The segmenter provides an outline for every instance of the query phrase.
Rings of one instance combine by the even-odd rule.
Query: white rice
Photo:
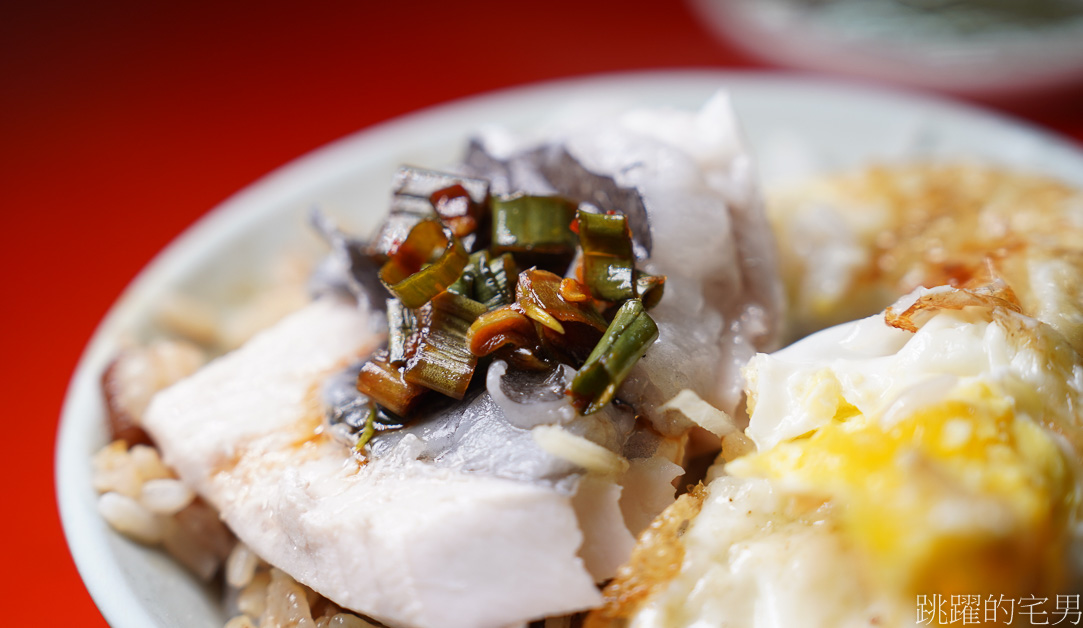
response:
[[[182,482],[176,479],[168,478],[159,478],[146,481],[141,488],[140,501],[147,509],[156,514],[163,515],[174,515],[189,505],[193,500],[195,496],[194,492]]]
[[[115,492],[107,492],[100,496],[98,504],[98,510],[101,515],[114,529],[139,542],[155,546],[163,540],[163,528],[156,516],[134,499],[126,495]]]
[[[238,541],[226,562],[225,576],[227,584],[238,589],[247,586],[252,580],[259,563],[259,557],[244,544]]]

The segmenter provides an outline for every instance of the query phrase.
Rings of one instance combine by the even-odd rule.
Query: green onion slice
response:
[[[493,259],[488,250],[482,250],[470,255],[469,262],[456,282],[449,286],[448,290],[473,299],[485,305],[488,311],[514,302],[514,283],[509,283],[509,276],[514,281],[517,275],[517,268],[511,254],[505,254]]]
[[[486,307],[470,298],[448,291],[438,295],[418,311],[419,323],[417,349],[406,365],[404,377],[408,383],[424,387],[457,399],[462,399],[473,375],[478,359],[467,347],[467,332],[477,317],[486,311]]]
[[[470,260],[456,281],[450,285],[446,290],[462,296],[473,298],[475,291],[475,284],[477,277],[477,272],[473,260],[473,255],[471,255]]]
[[[515,281],[518,275],[518,268],[511,254],[506,253],[495,258],[491,258],[487,251],[483,251],[479,258],[477,280],[475,284],[475,299],[486,305],[488,311],[512,303],[515,299]]]
[[[643,303],[638,299],[630,299],[622,305],[600,341],[595,347],[569,386],[573,404],[584,414],[594,413],[611,401],[620,385],[647,348],[658,336],[657,326],[647,313]]]
[[[570,253],[575,249],[576,237],[570,226],[575,216],[577,205],[569,200],[558,197],[520,195],[492,198],[492,247],[495,253],[513,252]]]
[[[355,451],[362,452],[369,441],[375,433],[375,424],[377,412],[375,405],[370,405],[368,414],[366,416],[365,425],[354,448]]]
[[[358,376],[357,389],[387,410],[401,417],[406,417],[411,409],[427,389],[422,386],[406,381],[403,375],[403,368],[391,365],[387,351],[380,351],[362,366]]]
[[[423,220],[413,227],[406,239],[391,255],[380,271],[380,280],[407,308],[417,309],[453,284],[459,277],[469,260],[468,253],[456,237],[437,220]]]
[[[385,263],[393,251],[397,249],[407,237],[413,227],[426,218],[431,217],[432,211],[423,214],[400,210],[391,212],[377,231],[376,235],[370,242],[366,248],[367,255],[379,263]]]
[[[533,322],[514,306],[506,306],[481,314],[472,324],[467,335],[468,349],[476,356],[485,356],[506,345],[533,351],[537,349],[538,339]]]
[[[664,275],[650,275],[636,271],[636,277],[637,293],[642,300],[645,308],[649,310],[654,308],[662,298],[664,291],[664,286],[666,278]]]
[[[581,323],[594,327],[599,331],[604,331],[606,327],[605,319],[593,309],[589,303],[564,300],[561,291],[561,277],[551,272],[537,269],[530,269],[520,274],[516,292],[516,302],[525,315],[557,333],[565,333],[563,322]]]
[[[605,320],[593,307],[591,301],[570,301],[564,298],[562,290],[563,279],[551,272],[535,269],[520,272],[516,288],[516,302],[485,313],[475,320],[468,333],[468,346],[473,354],[479,356],[487,355],[506,345],[538,355],[548,353],[572,363],[580,363],[601,337],[607,326]]]
[[[563,361],[573,364],[581,364],[606,330],[606,321],[595,309],[592,301],[571,301],[564,298],[563,279],[549,271],[532,268],[519,274],[519,283],[515,289],[515,305],[529,318],[538,323],[536,328],[542,349]]]
[[[401,166],[393,178],[392,193],[396,198],[418,198],[427,201],[437,192],[453,187],[458,187],[464,190],[476,204],[484,204],[489,194],[489,181],[485,179],[465,177],[459,174],[443,172],[407,166]]]
[[[622,301],[637,297],[637,287],[634,278],[634,257],[631,234],[625,216],[613,214],[595,214],[579,211],[577,217],[580,243],[583,251],[583,280],[590,289],[594,297],[608,301]]]
[[[448,226],[457,237],[463,237],[475,231],[483,217],[484,207],[472,199],[470,194],[461,184],[455,184],[433,192],[429,199],[433,208],[444,224]]]
[[[410,337],[416,330],[416,318],[412,310],[406,307],[400,300],[393,298],[387,299],[388,339],[389,362],[395,366],[402,366],[408,357],[407,345]]]

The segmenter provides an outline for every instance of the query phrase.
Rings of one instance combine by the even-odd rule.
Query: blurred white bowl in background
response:
[[[706,26],[717,35],[771,63],[800,69],[832,72],[989,100],[1016,100],[1083,87],[1083,0],[688,0]]]

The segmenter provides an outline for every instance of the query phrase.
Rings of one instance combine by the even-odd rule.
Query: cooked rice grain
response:
[[[163,463],[156,448],[141,444],[132,446],[128,453],[135,471],[143,483],[150,480],[176,477],[174,473]]]
[[[240,592],[237,599],[238,610],[251,617],[258,617],[263,615],[267,604],[267,594],[270,581],[270,571],[259,571],[253,575],[250,581]]]
[[[252,619],[245,615],[240,615],[231,619],[225,624],[224,628],[257,628],[257,624],[253,623]]]
[[[92,476],[92,483],[96,491],[100,493],[114,492],[135,499],[141,495],[142,480],[133,463],[128,453],[127,443],[121,440],[117,440],[104,447],[95,454],[92,460],[93,469]]]
[[[321,624],[323,618],[317,621],[317,628],[345,628],[375,628],[374,625],[354,615],[343,613],[339,613],[327,619],[326,624]]]
[[[170,478],[157,478],[145,482],[142,486],[139,500],[142,505],[153,513],[163,515],[173,515],[185,508],[192,502],[195,496],[194,492],[179,480]]]
[[[98,510],[101,515],[114,529],[139,542],[155,546],[163,540],[163,528],[162,521],[133,498],[116,492],[108,492],[100,496],[98,503]]]
[[[238,589],[247,586],[252,580],[259,562],[258,557],[243,543],[237,542],[226,561],[225,577],[227,584]]]
[[[278,569],[270,569],[271,579],[268,589],[266,608],[260,618],[259,624],[260,628],[315,628],[315,622],[312,617],[306,588],[295,581],[292,577]]]

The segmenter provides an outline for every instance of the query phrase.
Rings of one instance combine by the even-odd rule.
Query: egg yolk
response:
[[[989,383],[961,385],[945,399],[888,426],[861,414],[855,407],[842,401],[832,422],[814,432],[728,464],[730,474],[772,478],[795,490],[821,496],[836,503],[843,532],[869,560],[869,567],[889,588],[907,594],[1001,594],[1016,596],[1057,591],[1063,586],[1068,527],[1075,504],[1072,471],[1062,450],[1047,431],[1029,419],[1015,414],[1012,403]]]

